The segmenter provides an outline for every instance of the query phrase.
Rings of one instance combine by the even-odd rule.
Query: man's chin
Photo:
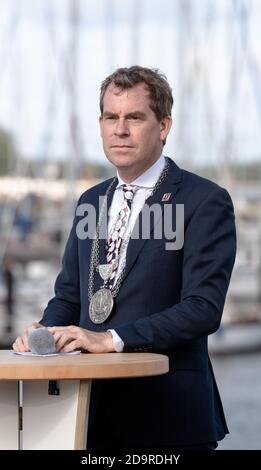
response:
[[[134,161],[133,156],[132,157],[129,155],[125,154],[121,154],[115,155],[116,154],[107,156],[108,159],[115,167],[120,168],[127,168],[133,165]]]

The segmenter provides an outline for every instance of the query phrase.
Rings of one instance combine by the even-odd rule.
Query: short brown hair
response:
[[[172,91],[164,74],[163,74],[157,69],[152,69],[139,66],[138,65],[127,68],[119,68],[105,79],[101,84],[100,95],[100,110],[103,115],[103,101],[106,90],[111,83],[123,90],[131,88],[140,83],[145,83],[148,89],[150,98],[150,107],[155,114],[158,121],[160,121],[167,116],[171,116],[171,111],[173,104],[173,100]]]

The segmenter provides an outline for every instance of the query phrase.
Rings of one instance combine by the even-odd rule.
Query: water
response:
[[[4,304],[5,293],[5,289],[0,276],[0,345],[6,345],[11,344],[17,335],[21,335],[25,327],[34,321],[39,321],[48,302],[54,294],[54,282],[59,270],[58,266],[53,265],[49,263],[36,261],[30,263],[22,270],[17,268],[15,272],[15,295],[14,313],[12,316],[12,332],[7,334],[6,329],[7,319],[6,312],[6,308]]]
[[[257,449],[261,450],[261,352],[241,355],[217,357],[212,359],[215,374],[224,407],[230,433],[219,445],[218,449],[240,450],[245,449],[249,450]]]

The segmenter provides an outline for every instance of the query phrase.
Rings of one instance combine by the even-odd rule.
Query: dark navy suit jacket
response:
[[[63,259],[63,265],[55,285],[55,296],[49,303],[40,322],[46,325],[77,325],[95,331],[105,331],[109,328],[114,328],[125,343],[124,352],[158,352],[168,355],[170,363],[170,372],[165,375],[149,378],[102,380],[94,382],[90,412],[95,416],[95,410],[100,407],[106,410],[106,420],[119,430],[121,442],[138,447],[154,447],[196,444],[219,440],[228,432],[220,399],[208,354],[207,337],[219,327],[236,251],[236,239],[233,206],[228,192],[216,184],[180,168],[171,160],[170,170],[165,180],[155,194],[146,200],[147,204],[159,203],[163,210],[165,205],[171,205],[173,212],[173,225],[176,217],[176,204],[184,204],[184,247],[178,250],[165,250],[166,239],[153,239],[153,222],[150,240],[131,239],[128,245],[125,275],[111,315],[104,324],[94,325],[88,317],[88,283],[91,243],[91,239],[79,240],[76,234],[76,225],[81,217],[75,217]],[[98,197],[104,194],[112,180],[108,180],[84,192],[78,203],[90,203],[98,209]],[[100,242],[100,263],[105,262],[105,239]],[[97,272],[95,276],[95,291],[101,286],[101,280]],[[172,194],[167,202],[161,201],[165,193]],[[115,184],[108,198],[108,207],[112,200]]]

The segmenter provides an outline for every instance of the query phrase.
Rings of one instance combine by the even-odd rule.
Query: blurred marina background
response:
[[[173,114],[174,124],[164,152],[184,168],[216,181],[230,192],[234,203],[237,223],[238,253],[220,330],[209,338],[210,350],[231,433],[220,445],[219,449],[261,449],[261,122],[261,1],[255,0],[101,0],[0,0],[0,306],[0,348],[9,348],[16,337],[28,323],[41,317],[42,312],[53,293],[53,284],[60,267],[61,257],[71,224],[74,208],[80,194],[98,182],[114,174],[103,153],[99,135],[99,88],[102,80],[117,67],[137,64],[158,68],[166,75],[172,87],[175,101]]]

